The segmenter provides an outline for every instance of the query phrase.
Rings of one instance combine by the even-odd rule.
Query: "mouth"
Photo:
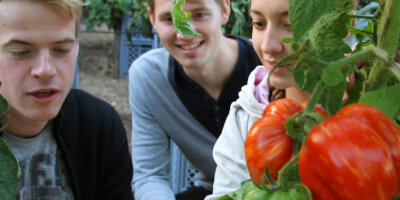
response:
[[[278,62],[276,61],[270,62],[272,61],[266,61],[266,68],[270,71],[274,68],[277,63],[278,65]],[[277,66],[274,71],[275,72],[280,72],[285,70],[287,68],[283,65],[281,66]]]
[[[196,42],[198,43],[194,43],[189,45],[178,45],[179,47],[185,50],[189,50],[194,49],[200,46],[201,44],[201,42]]]
[[[50,91],[40,91],[31,93],[31,95],[35,96],[36,97],[40,97],[38,98],[43,97],[47,97],[52,95],[56,93],[56,91],[52,90],[48,90]]]
[[[53,88],[42,88],[44,89],[40,89],[34,90],[33,91],[26,93],[30,96],[36,99],[43,99],[51,97],[54,97],[57,93],[61,92],[57,89]]]

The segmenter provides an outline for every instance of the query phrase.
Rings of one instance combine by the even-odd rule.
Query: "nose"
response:
[[[31,69],[31,75],[32,77],[40,79],[42,81],[48,81],[56,75],[56,69],[53,65],[51,61],[51,59],[50,52],[47,50],[41,50],[43,51],[39,51],[34,63]]]
[[[177,36],[176,37],[181,40],[189,40],[194,37],[189,37],[184,35],[177,32]]]
[[[275,27],[271,25],[267,25],[267,28],[264,33],[263,40],[261,45],[261,49],[263,53],[268,54],[273,54],[280,53],[284,50],[284,46],[282,40],[282,36],[278,29],[278,28]]]

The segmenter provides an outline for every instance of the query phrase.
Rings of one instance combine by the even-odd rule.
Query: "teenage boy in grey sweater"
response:
[[[149,51],[134,61],[129,70],[129,100],[132,112],[132,154],[134,170],[133,188],[136,200],[159,199],[203,199],[206,195],[211,193],[214,174],[216,166],[212,156],[212,150],[217,137],[219,136],[228,113],[230,104],[237,99],[241,87],[246,84],[250,72],[261,63],[248,40],[235,36],[226,36],[222,34],[221,26],[227,23],[230,13],[230,0],[187,0],[184,6],[184,11],[193,13],[190,21],[192,28],[203,36],[197,37],[186,37],[176,32],[173,26],[170,12],[173,0],[149,0],[149,6],[148,11],[150,19],[164,47]],[[176,143],[186,157],[199,172],[195,178],[195,186],[180,194],[175,195],[169,182],[170,172],[169,166],[170,158],[170,138]]]

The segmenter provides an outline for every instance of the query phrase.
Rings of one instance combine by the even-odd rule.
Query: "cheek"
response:
[[[172,24],[166,23],[159,21],[158,21],[154,27],[160,38],[163,37],[169,37],[169,35],[173,35],[175,32],[176,34],[176,32]]]
[[[66,82],[73,82],[73,81],[75,78],[76,65],[77,61],[76,56],[72,55],[68,59],[63,62],[58,66],[57,67],[59,71],[58,72],[59,75],[64,76],[63,79],[65,80],[69,80]]]
[[[254,48],[256,52],[259,56],[262,55],[261,47],[263,39],[263,38],[262,34],[258,32],[253,30],[252,35],[252,40],[253,48]]]

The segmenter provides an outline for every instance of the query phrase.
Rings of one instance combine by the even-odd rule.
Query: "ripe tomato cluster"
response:
[[[319,200],[340,199],[390,199],[400,192],[400,129],[390,118],[374,107],[361,104],[352,104],[342,108],[339,112],[316,125],[306,136],[306,141],[298,155],[298,162],[295,162],[301,182],[311,191],[313,199]],[[298,149],[293,146],[294,140],[286,134],[285,122],[296,113],[301,112],[306,104],[300,105],[288,99],[282,99],[273,102],[267,107],[262,118],[257,121],[250,130],[245,143],[245,152],[248,169],[251,176],[257,184],[262,184],[261,178],[265,173],[266,168],[273,179],[277,180],[279,170],[292,159]],[[324,115],[322,109],[318,108],[314,112]],[[286,172],[285,176],[289,176]]]

